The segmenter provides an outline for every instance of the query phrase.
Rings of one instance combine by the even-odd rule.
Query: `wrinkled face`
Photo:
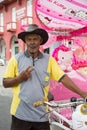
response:
[[[30,34],[26,36],[25,35],[25,40],[27,47],[29,55],[30,54],[37,54],[39,50],[40,44],[42,43],[42,39],[40,35],[34,34]]]

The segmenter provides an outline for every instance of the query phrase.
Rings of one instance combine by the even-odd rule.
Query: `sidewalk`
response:
[[[11,88],[4,88],[3,86],[2,79],[3,81],[3,76],[5,72],[6,68],[6,66],[0,66],[0,95],[5,96],[12,97],[12,92]]]
[[[3,83],[2,82],[3,76],[5,72],[6,68],[6,66],[0,66],[0,130],[10,130],[11,121],[10,110],[11,102],[12,98],[10,97],[12,97],[12,93],[11,88],[7,88],[7,89],[3,87]]]
[[[5,88],[2,86],[0,86],[0,94],[1,96],[5,96],[12,97],[12,92],[11,88]]]
[[[10,111],[11,101],[12,99],[10,97],[6,96],[1,96],[0,94],[0,130],[10,130],[11,122],[11,118]]]

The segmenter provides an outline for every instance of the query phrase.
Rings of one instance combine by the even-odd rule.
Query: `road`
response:
[[[12,97],[12,95],[11,88],[7,88],[7,89],[3,87],[3,83],[2,82],[3,76],[5,72],[6,68],[6,66],[0,66],[0,95],[5,96]]]
[[[10,108],[11,104],[12,94],[11,89],[5,89],[2,84],[2,80],[6,67],[7,66],[0,66],[0,130],[10,130],[11,119],[10,112]]]
[[[0,130],[10,130],[11,119],[10,112],[11,98],[7,96],[0,96]]]

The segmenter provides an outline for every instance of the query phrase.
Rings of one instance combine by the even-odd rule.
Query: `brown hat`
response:
[[[18,34],[18,38],[23,40],[25,43],[25,36],[29,34],[37,34],[41,36],[43,40],[41,44],[42,45],[46,43],[48,39],[48,32],[43,29],[38,27],[38,25],[34,24],[30,24],[25,31]]]

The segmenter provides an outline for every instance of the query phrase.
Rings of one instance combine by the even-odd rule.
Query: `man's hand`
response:
[[[84,98],[87,98],[87,91],[82,91],[81,95],[80,96]]]
[[[6,88],[14,87],[14,85],[16,85],[22,82],[27,80],[29,77],[30,79],[31,73],[34,69],[34,67],[32,66],[30,66],[28,67],[16,77],[12,78],[4,78],[3,81],[3,86]]]
[[[34,69],[34,67],[32,66],[28,66],[30,67],[27,67],[24,71],[20,73],[19,78],[20,82],[26,81],[29,77],[30,79],[31,73]]]

